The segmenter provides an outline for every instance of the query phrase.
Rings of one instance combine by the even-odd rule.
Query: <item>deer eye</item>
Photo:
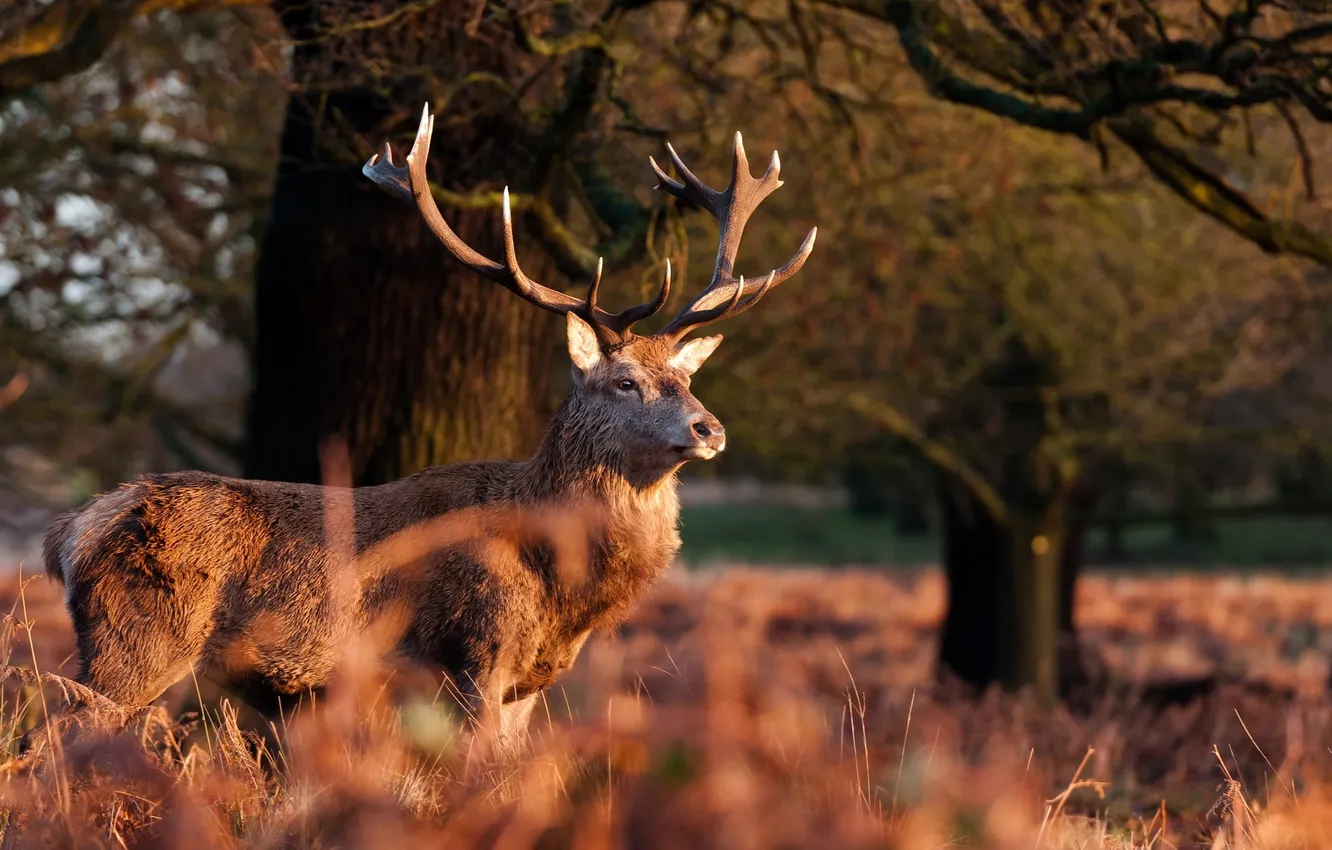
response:
[[[617,388],[622,391],[627,392],[633,391],[637,386],[636,382],[630,379],[624,379],[617,384]]]

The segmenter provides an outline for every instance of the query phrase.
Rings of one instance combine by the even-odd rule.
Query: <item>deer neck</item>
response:
[[[515,480],[515,498],[529,506],[558,505],[581,501],[593,501],[604,509],[605,524],[594,547],[588,582],[554,593],[565,617],[592,628],[619,620],[673,561],[680,545],[676,467],[658,471],[635,472],[626,460],[606,451],[607,441],[580,416],[579,401],[573,394],[566,399],[552,419],[539,447]]]
[[[524,503],[537,504],[583,499],[653,503],[666,491],[674,493],[677,485],[676,474],[680,464],[664,468],[646,470],[635,468],[632,458],[623,457],[613,449],[615,442],[605,431],[606,426],[587,420],[577,394],[573,393],[566,398],[552,418],[538,448],[526,463],[514,482],[515,496]]]

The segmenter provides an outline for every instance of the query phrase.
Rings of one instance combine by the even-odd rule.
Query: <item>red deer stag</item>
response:
[[[338,601],[338,555],[326,532],[326,499],[349,492],[310,485],[231,479],[197,471],[145,476],[58,518],[46,533],[44,555],[48,576],[64,584],[81,654],[78,681],[122,705],[145,705],[197,667],[225,668],[240,643],[247,680],[274,694],[295,694],[327,684],[346,637],[375,627],[393,604],[408,608],[395,652],[444,670],[472,718],[495,722],[507,750],[524,730],[536,696],[569,667],[592,630],[614,625],[670,565],[679,547],[676,472],[687,460],[709,460],[725,449],[724,428],[690,392],[690,377],[717,347],[721,336],[683,340],[693,330],[745,311],[800,269],[813,249],[815,229],[787,264],[756,280],[733,277],[735,257],[748,216],[780,184],[777,153],[762,179],[753,178],[737,133],[731,185],[720,193],[701,182],[668,147],[679,181],[651,162],[662,190],[711,212],[720,225],[719,249],[708,288],[657,334],[636,336],[631,326],[661,310],[670,292],[670,268],[654,301],[611,314],[597,305],[600,266],[583,300],[528,279],[517,262],[507,188],[504,195],[504,263],[492,261],[463,243],[442,217],[428,187],[426,165],[434,124],[427,107],[405,167],[394,166],[389,146],[363,166],[363,172],[385,190],[414,205],[456,260],[540,308],[567,316],[567,348],[573,364],[573,385],[530,460],[466,462],[431,468],[393,483],[350,490],[357,572],[349,605]],[[589,531],[583,580],[562,581],[549,545],[504,545],[495,530],[417,554],[414,585],[389,570],[364,569],[376,547],[412,527],[470,510],[536,512],[577,503],[594,503],[604,520]]]

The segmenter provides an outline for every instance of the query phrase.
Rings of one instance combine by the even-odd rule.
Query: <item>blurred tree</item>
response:
[[[944,387],[917,388],[897,402],[866,398],[861,409],[890,431],[911,439],[947,480],[946,530],[951,602],[941,642],[941,660],[967,681],[1032,685],[1049,698],[1077,672],[1070,608],[1081,546],[1069,545],[1103,485],[1098,469],[1124,446],[1207,442],[1276,433],[1289,424],[1273,416],[1253,428],[1236,428],[1208,418],[1217,400],[1239,390],[1271,388],[1319,336],[1298,314],[1318,302],[1291,285],[1280,269],[1268,269],[1259,285],[1241,255],[1208,244],[1207,251],[1184,251],[1178,229],[1170,242],[1143,202],[1043,198],[1065,223],[1093,232],[1101,228],[1126,231],[1121,239],[1139,252],[1139,262],[1125,263],[1106,255],[1090,240],[1071,240],[1045,233],[1022,199],[999,196],[989,200],[992,247],[963,247],[964,307],[953,304],[946,321],[964,325],[952,344],[971,348],[967,359],[957,361],[945,348],[923,362],[957,363],[961,370],[940,375]],[[945,317],[926,309],[920,319],[924,330]],[[920,407],[921,396],[935,401],[933,409]]]
[[[1173,449],[1318,423],[1324,388],[1307,375],[1321,347],[1321,295],[1299,267],[1268,259],[1172,204],[1164,185],[1266,250],[1318,257],[1321,207],[1293,192],[1318,148],[1291,110],[1313,110],[1309,96],[1273,97],[1251,75],[1296,72],[1310,45],[1305,28],[1244,40],[1200,12],[1202,40],[1158,31],[1149,12],[1137,41],[1124,42],[1102,10],[1071,10],[1070,38],[1041,22],[1039,50],[1005,21],[1037,12],[943,7],[814,0],[794,4],[639,1],[532,7],[444,0],[378,3],[273,1],[266,31],[251,40],[285,90],[281,161],[258,270],[249,474],[312,480],[322,437],[348,437],[359,482],[375,482],[460,456],[520,454],[541,422],[557,322],[455,267],[416,218],[361,178],[359,164],[387,138],[401,159],[426,99],[440,116],[432,162],[437,198],[462,236],[498,255],[498,188],[513,181],[524,266],[549,282],[583,280],[600,252],[614,265],[681,253],[707,223],[647,203],[641,155],[665,127],[706,178],[735,128],[746,128],[751,156],[780,139],[787,183],[747,234],[744,258],[785,257],[798,234],[817,222],[823,246],[800,281],[724,332],[735,337],[699,377],[700,392],[726,420],[751,467],[817,481],[834,478],[843,459],[886,433],[937,479],[951,596],[940,661],[972,683],[1034,684],[1048,698],[1060,687],[1058,646],[1072,644],[1072,596],[1086,520],[1115,465],[1141,446]],[[0,76],[7,120],[24,121],[49,90],[30,71],[34,57],[87,57],[80,34],[119,20],[123,31],[197,16],[134,17],[156,4],[86,0],[57,37],[35,40],[0,27]],[[5,309],[28,330],[79,301],[53,291],[82,274],[34,250]],[[201,167],[182,198],[230,198],[245,181]],[[72,98],[64,111],[29,126],[34,137],[80,126],[80,104]],[[1196,89],[1157,72],[1184,67],[1176,49],[1216,79]],[[1083,138],[1132,149],[1147,169],[1082,150]],[[1237,194],[1240,184],[1300,209],[1278,218]],[[262,219],[222,218],[217,254],[241,244],[233,229]],[[1220,177],[1214,162],[1250,147],[1256,154]],[[221,101],[237,129],[255,101]],[[134,125],[139,145],[166,122],[161,116]],[[124,185],[152,197],[156,170]],[[40,245],[46,234],[28,228],[12,244]],[[57,245],[47,253],[69,265],[80,252]],[[158,217],[142,229],[171,237],[174,228]],[[216,156],[204,142],[170,151]],[[965,112],[931,99],[931,93],[975,107]],[[22,8],[43,22],[48,8],[34,1]],[[1031,60],[1058,47],[1068,58]],[[959,74],[987,73],[989,88]],[[182,218],[195,233],[215,226]],[[36,183],[21,203],[43,197]]]
[[[104,55],[137,17],[160,11],[196,11],[228,6],[258,5],[263,0],[65,0],[61,2],[45,2],[41,0],[12,0],[0,22],[0,102],[41,83],[55,82],[88,69]]]
[[[1277,491],[1281,506],[1293,513],[1320,509],[1332,502],[1332,475],[1329,475],[1327,453],[1312,443],[1302,445],[1289,462],[1280,466],[1277,471]]]
[[[418,105],[428,100],[443,117],[431,158],[445,214],[464,238],[492,256],[501,253],[497,188],[512,180],[526,238],[521,248],[526,270],[539,279],[589,278],[597,253],[576,241],[566,219],[573,216],[613,267],[642,245],[656,211],[615,190],[603,173],[596,131],[611,119],[597,112],[610,96],[617,65],[608,47],[623,14],[641,4],[621,1],[596,9],[536,10],[441,3],[272,2],[288,38],[291,86],[276,183],[257,270],[252,396],[244,468],[253,477],[317,480],[319,442],[335,434],[349,441],[357,481],[385,481],[430,465],[474,456],[521,456],[536,442],[546,414],[556,321],[459,268],[431,238],[416,212],[379,193],[360,173],[360,164],[386,139],[409,145]],[[198,3],[90,2],[57,11],[32,7],[0,47],[0,98],[85,67],[138,15],[166,7],[194,10]]]
[[[795,196],[837,247],[837,263],[820,267],[819,283],[771,300],[751,324],[737,329],[746,345],[718,351],[728,372],[754,384],[722,402],[746,412],[736,418],[737,441],[769,445],[777,452],[819,451],[863,439],[845,416],[845,398],[853,395],[867,422],[905,443],[940,476],[950,603],[940,647],[942,667],[975,684],[1035,685],[1047,698],[1074,683],[1080,667],[1071,608],[1087,520],[1105,489],[1126,490],[1124,464],[1140,447],[1270,443],[1316,417],[1310,402],[1297,412],[1295,398],[1327,397],[1325,388],[1293,387],[1290,375],[1322,350],[1323,293],[1305,287],[1302,265],[1270,259],[1170,201],[1132,162],[1105,169],[1076,145],[915,99],[909,79],[887,75],[868,84],[894,86],[896,119],[885,127],[868,118],[856,121],[863,159],[821,142],[823,154],[796,143]],[[854,163],[853,190],[829,193],[818,190],[849,163]],[[773,426],[798,416],[815,440],[792,440]],[[1225,410],[1227,401],[1247,396],[1243,418]],[[1259,134],[1256,142],[1270,152],[1272,136]]]
[[[0,426],[0,491],[25,505],[66,502],[65,484],[77,495],[108,488],[144,469],[186,465],[236,471],[240,445],[236,395],[244,391],[244,362],[236,355],[251,339],[250,267],[267,203],[278,113],[264,106],[281,89],[268,64],[276,58],[255,42],[266,21],[247,12],[207,12],[183,18],[168,15],[130,21],[97,69],[0,101],[0,367],[0,373],[23,372],[32,378],[27,394],[7,411]],[[61,5],[21,4],[0,11],[0,57],[34,30],[13,24],[26,12],[56,13]]]
[[[885,22],[895,30],[905,61],[934,96],[1036,129],[1094,143],[1107,170],[1112,139],[1134,153],[1164,187],[1262,249],[1332,263],[1325,208],[1315,202],[1313,150],[1302,123],[1330,121],[1327,47],[1332,21],[1323,6],[1239,1],[1219,10],[1206,3],[1070,4],[1058,0],[1012,3],[972,0],[953,5],[926,0],[831,0],[812,4],[838,17]],[[1212,392],[1203,388],[1220,378],[1201,333],[1177,347],[1194,351],[1166,396],[1122,385],[1067,394],[1069,357],[1056,332],[1023,321],[1009,295],[986,301],[991,328],[970,338],[992,340],[975,363],[953,415],[990,438],[985,453],[961,452],[897,408],[866,402],[861,406],[886,429],[914,442],[952,484],[945,509],[950,597],[941,650],[942,662],[971,682],[1033,685],[1048,698],[1059,689],[1058,622],[1072,622],[1058,599],[1075,582],[1076,548],[1066,545],[1073,494],[1082,486],[1089,506],[1101,487],[1089,477],[1088,460],[1117,442],[1142,439],[1135,427],[1110,439],[1070,440],[1070,432],[1113,428],[1134,395],[1157,400]],[[1204,405],[1194,404],[1170,440],[1187,444],[1205,438]],[[1175,280],[1154,276],[1165,289],[1149,297],[1174,309],[1184,302]],[[1216,343],[1253,324],[1233,317],[1212,325]],[[1257,201],[1266,182],[1284,202],[1281,214]],[[1243,170],[1223,163],[1235,151],[1253,153]],[[1189,504],[1200,503],[1199,487],[1181,486],[1176,491]],[[1306,201],[1298,211],[1291,190],[1299,177]],[[1031,254],[1031,246],[1010,243],[1015,258]],[[1007,264],[997,257],[981,274]],[[1265,378],[1277,384],[1279,367]]]
[[[613,61],[606,46],[629,3],[616,1],[598,12],[569,8],[553,13],[461,2],[358,4],[275,0],[274,5],[296,47],[278,178],[257,274],[257,335],[245,474],[255,477],[316,481],[318,442],[330,435],[347,439],[357,482],[378,484],[435,464],[480,457],[521,457],[534,448],[549,412],[551,363],[559,322],[461,267],[439,246],[415,209],[389,198],[361,175],[360,165],[384,140],[393,139],[404,157],[425,101],[440,115],[430,160],[445,216],[464,240],[492,258],[503,255],[497,191],[507,182],[516,194],[521,215],[519,251],[527,274],[553,285],[590,279],[598,255],[575,240],[564,220],[576,207],[613,267],[642,244],[652,211],[618,192],[597,169],[604,117],[596,111],[612,93]]]
[[[1289,159],[1257,161],[1259,167],[1277,165],[1282,183],[1297,175],[1309,201],[1314,201],[1313,154],[1302,123],[1332,121],[1332,63],[1325,50],[1332,33],[1332,15],[1323,3],[1240,0],[1216,5],[1192,0],[1143,0],[1128,8],[1113,4],[1068,3],[1063,0],[968,0],[952,5],[929,0],[830,0],[830,5],[891,24],[906,60],[935,96],[983,110],[1019,124],[1092,142],[1108,157],[1112,137],[1136,155],[1157,179],[1187,202],[1268,252],[1296,254],[1332,266],[1332,243],[1324,210],[1310,203],[1303,211],[1276,210],[1253,191],[1254,173],[1226,160],[1238,151],[1252,150],[1259,124],[1277,125],[1288,131],[1297,173],[1288,172]]]
[[[974,0],[952,10],[939,3],[893,0],[874,12],[893,24],[910,64],[937,96],[1044,130],[1086,139],[1108,156],[1112,137],[1137,155],[1159,181],[1193,206],[1268,252],[1296,254],[1332,265],[1332,237],[1327,236],[1326,208],[1315,201],[1314,151],[1301,124],[1330,121],[1327,48],[1332,19],[1323,5],[1239,2],[1217,6],[1187,2],[1143,2],[1127,12],[1119,7],[1043,2],[1016,4]],[[1214,534],[1207,512],[1206,467],[1189,461],[1187,451],[1173,467],[1175,533],[1188,541]],[[1286,189],[1284,204],[1261,203],[1263,168],[1294,161],[1305,193],[1303,205]],[[1239,149],[1253,155],[1256,137],[1266,137],[1269,157],[1250,156],[1246,169],[1226,162]],[[1289,129],[1290,155],[1270,156],[1273,125]],[[1276,172],[1271,200],[1281,189],[1283,174]]]
[[[847,446],[847,457],[842,461],[841,480],[846,490],[851,511],[865,517],[891,517],[898,533],[904,536],[926,535],[931,531],[932,521],[929,510],[933,488],[932,471],[918,462],[908,446],[892,434],[879,434],[872,438]]]

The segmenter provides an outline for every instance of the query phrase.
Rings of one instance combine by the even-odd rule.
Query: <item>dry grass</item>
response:
[[[1332,620],[1332,582],[1216,577],[1117,579],[1093,576],[1082,587],[1078,616],[1090,649],[1117,688],[1087,713],[1044,712],[1017,695],[965,700],[929,679],[943,591],[938,575],[735,569],[701,575],[676,575],[659,588],[617,638],[598,638],[534,720],[532,754],[504,767],[466,765],[464,737],[433,682],[402,672],[367,672],[337,683],[322,702],[285,723],[282,754],[270,755],[249,738],[226,702],[183,724],[154,711],[116,715],[103,705],[73,715],[94,718],[63,737],[54,757],[34,766],[12,761],[0,786],[8,847],[394,847],[414,840],[449,847],[999,848],[1332,847],[1331,725],[1324,695]],[[23,591],[10,579],[5,596],[15,612],[0,648],[15,666],[69,676],[74,648],[57,588],[38,578]],[[95,699],[54,686],[37,689],[30,676],[7,679],[0,714],[9,740],[65,704]],[[1152,707],[1133,685],[1204,674],[1231,682],[1186,705]],[[173,710],[205,684],[186,681],[168,696]]]

